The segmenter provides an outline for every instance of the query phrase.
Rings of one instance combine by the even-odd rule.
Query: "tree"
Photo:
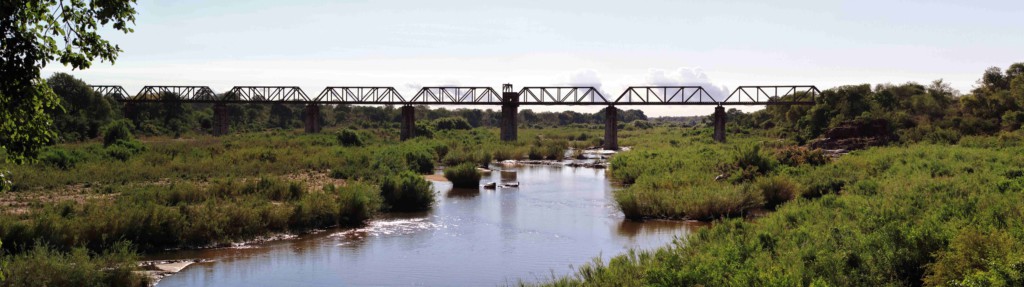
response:
[[[73,1],[55,0],[0,0],[0,75],[0,148],[7,152],[7,161],[18,163],[35,158],[42,146],[52,141],[55,135],[52,129],[53,121],[49,113],[60,110],[59,99],[40,77],[40,70],[52,61],[58,61],[75,69],[87,69],[95,58],[113,62],[121,50],[99,35],[98,28],[109,26],[116,30],[128,33],[133,31],[129,26],[135,19],[134,0]]]
[[[61,99],[61,106],[65,112],[54,114],[54,124],[61,140],[66,141],[77,141],[99,137],[100,128],[112,119],[114,112],[112,106],[116,104],[112,98],[103,96],[95,92],[84,82],[66,73],[56,73],[46,80],[48,85]]]

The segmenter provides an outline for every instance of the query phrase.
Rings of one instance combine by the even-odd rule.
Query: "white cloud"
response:
[[[647,76],[647,84],[654,86],[702,86],[709,94],[713,98],[717,100],[725,99],[731,92],[727,87],[723,85],[719,86],[714,84],[710,77],[699,68],[691,68],[683,67],[673,71],[668,71],[656,69],[651,69]]]

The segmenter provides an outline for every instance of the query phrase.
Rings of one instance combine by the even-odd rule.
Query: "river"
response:
[[[603,169],[539,166],[498,167],[489,175],[485,175],[482,182],[518,182],[519,186],[475,190],[453,189],[449,182],[434,182],[438,204],[429,212],[410,214],[388,214],[359,229],[335,229],[296,238],[240,247],[182,251],[155,255],[153,259],[205,258],[211,261],[192,265],[181,272],[162,279],[157,286],[417,286],[492,286],[514,284],[520,280],[534,282],[572,273],[574,268],[599,256],[605,261],[632,248],[649,249],[660,247],[692,230],[696,226],[685,222],[662,221],[634,222],[626,221],[614,205],[611,186]]]

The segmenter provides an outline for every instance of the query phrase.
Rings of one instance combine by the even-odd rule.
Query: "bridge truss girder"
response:
[[[409,100],[406,104],[433,104],[456,105],[492,105],[501,104],[503,98],[492,87],[470,87],[442,86],[440,87],[425,87],[421,88],[414,97]]]
[[[307,103],[312,101],[303,90],[296,86],[235,86],[226,94],[221,97],[218,101],[223,102],[253,102],[296,103]]]

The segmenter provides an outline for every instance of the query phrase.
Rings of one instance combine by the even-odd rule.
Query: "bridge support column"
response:
[[[713,117],[714,123],[714,133],[713,137],[716,142],[722,143],[726,143],[726,121],[727,119],[725,109],[721,106],[717,106],[714,113]]]
[[[607,150],[618,150],[619,148],[617,141],[617,109],[613,106],[608,106],[605,110],[605,130],[603,148]]]
[[[215,103],[213,109],[213,122],[212,131],[213,135],[218,136],[225,135],[229,133],[229,115],[227,107],[225,103]]]
[[[305,108],[304,119],[304,127],[306,133],[318,133],[321,131],[320,110],[319,105],[315,104],[307,104]]]
[[[134,122],[136,118],[135,114],[136,110],[135,103],[126,101],[127,102],[123,102],[122,111],[124,117]]]
[[[519,94],[512,91],[512,86],[508,84],[503,85],[502,106],[502,114],[500,128],[500,140],[507,142],[517,141],[518,135],[518,119],[517,121],[518,111]]]
[[[406,105],[401,107],[401,114],[402,118],[401,122],[400,139],[403,141],[410,139],[415,136],[415,108],[410,105]]]

